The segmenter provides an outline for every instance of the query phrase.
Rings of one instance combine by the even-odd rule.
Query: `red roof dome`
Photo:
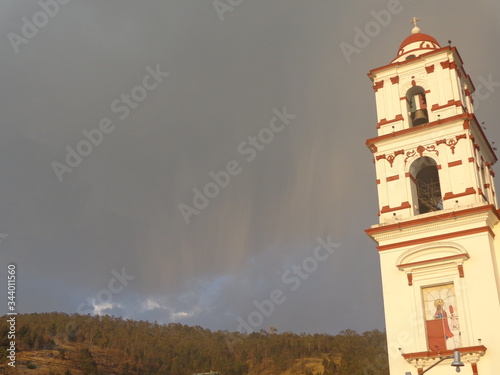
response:
[[[427,34],[421,33],[416,33],[407,37],[401,44],[399,48],[400,51],[403,47],[404,47],[412,43],[422,41],[428,41],[434,43],[440,47],[441,47],[435,38]]]
[[[401,62],[409,59],[441,48],[440,44],[438,43],[436,39],[431,36],[427,34],[421,33],[419,28],[415,27],[412,31],[412,34],[405,39],[401,44],[399,48],[397,56],[392,62]]]

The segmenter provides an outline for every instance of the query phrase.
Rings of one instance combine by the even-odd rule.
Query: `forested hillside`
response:
[[[352,330],[344,331],[337,335],[317,334],[270,333],[264,332],[247,334],[223,331],[213,332],[198,326],[192,327],[179,324],[162,325],[150,322],[125,320],[108,316],[69,315],[61,313],[22,314],[16,317],[16,370],[7,365],[8,332],[9,328],[6,315],[0,319],[0,373],[51,374],[55,375],[104,374],[130,375],[141,374],[156,374],[189,375],[196,373],[215,371],[222,375],[294,374],[353,375],[388,375],[385,334],[376,330],[359,334]]]

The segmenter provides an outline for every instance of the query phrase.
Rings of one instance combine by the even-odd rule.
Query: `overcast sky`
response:
[[[243,330],[242,320],[258,331],[274,325],[281,332],[336,333],[345,329],[365,330],[385,329],[378,252],[363,230],[379,221],[374,166],[364,140],[376,136],[375,98],[367,72],[392,61],[401,42],[411,33],[413,15],[422,18],[418,26],[445,46],[450,38],[464,60],[465,68],[478,89],[481,80],[500,82],[499,60],[500,4],[497,0],[402,0],[344,1],[322,0],[220,0],[166,0],[46,1],[46,6],[34,1],[1,1],[0,6],[0,241],[0,315],[7,312],[6,274],[9,262],[17,265],[17,312],[58,312],[105,313],[136,319],[197,325],[212,329]],[[484,88],[477,113],[492,141],[500,140],[496,112],[500,95],[499,84]],[[372,35],[361,45],[354,35],[368,26]],[[348,43],[356,52],[341,51]]]

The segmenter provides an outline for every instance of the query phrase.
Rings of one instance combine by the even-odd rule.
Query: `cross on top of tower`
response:
[[[416,17],[412,17],[414,18],[409,22],[413,23],[414,27],[412,30],[412,33],[415,34],[420,32],[420,28],[417,26],[417,22],[420,21],[420,18]]]

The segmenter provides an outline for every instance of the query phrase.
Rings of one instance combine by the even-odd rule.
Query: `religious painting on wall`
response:
[[[457,307],[454,284],[447,284],[436,286],[423,288],[422,291],[428,343],[429,350],[435,352],[454,349],[461,346],[461,338],[459,317],[459,313]]]

